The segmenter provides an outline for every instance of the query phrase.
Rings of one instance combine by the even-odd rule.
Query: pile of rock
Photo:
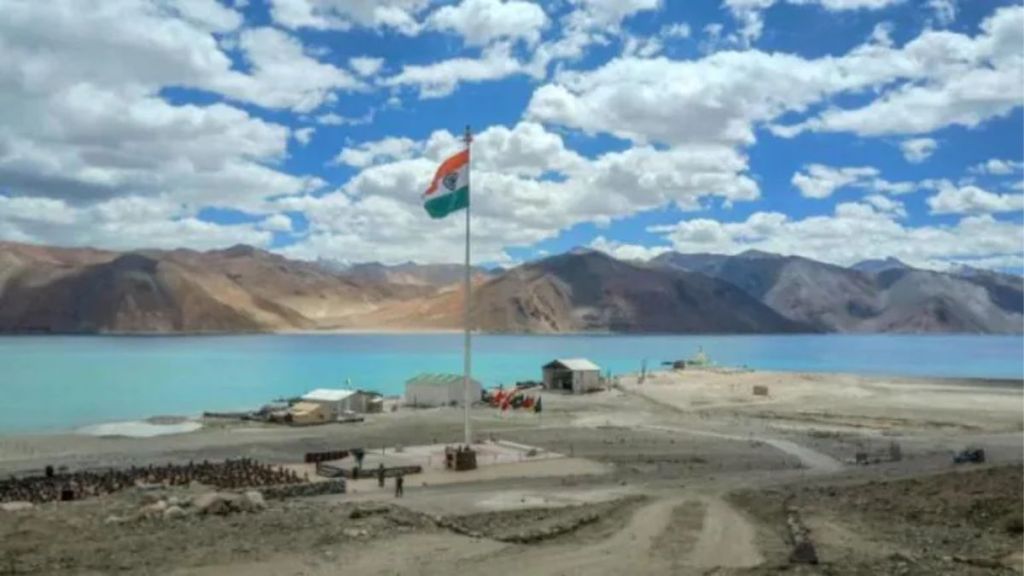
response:
[[[111,516],[107,518],[107,523],[122,523],[150,519],[162,519],[166,520],[191,516],[204,516],[217,515],[221,516],[238,513],[250,513],[262,511],[268,506],[261,492],[253,490],[242,493],[224,492],[207,492],[193,497],[181,496],[164,497],[154,494],[144,497],[142,507],[135,513],[123,516]]]

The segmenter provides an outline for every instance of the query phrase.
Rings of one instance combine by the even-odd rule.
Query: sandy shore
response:
[[[643,382],[623,377],[615,389],[584,396],[544,393],[544,413],[502,413],[482,407],[473,410],[473,423],[485,454],[496,454],[475,473],[460,475],[435,468],[410,481],[401,501],[371,480],[354,482],[350,495],[280,500],[259,513],[110,524],[109,516],[136,509],[144,495],[134,491],[73,503],[40,505],[20,512],[0,512],[0,571],[12,565],[18,574],[336,574],[341,572],[367,574],[771,574],[783,570],[798,574],[994,574],[1020,571],[1021,469],[1024,450],[1024,391],[1020,382],[940,380],[759,372],[726,373],[699,371],[657,372]],[[462,433],[461,413],[453,409],[404,410],[369,417],[365,423],[293,428],[211,421],[195,432],[147,438],[102,437],[67,434],[0,438],[0,475],[30,473],[50,464],[75,469],[245,457],[282,465],[297,465],[306,451],[365,447],[373,458],[421,459],[436,465],[432,450],[415,446],[458,442]],[[792,557],[794,521],[806,530],[821,564],[805,566]],[[989,461],[983,465],[952,465],[952,452],[968,446],[984,447]]]

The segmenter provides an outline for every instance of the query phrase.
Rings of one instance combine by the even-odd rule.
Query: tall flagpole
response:
[[[471,390],[471,300],[470,237],[470,210],[472,203],[473,190],[470,184],[470,178],[472,162],[470,153],[466,173],[468,192],[467,204],[465,212],[465,234],[464,295],[464,399],[464,438],[466,446],[472,446],[472,439],[470,418]],[[467,125],[465,130],[464,139],[466,150],[470,150],[472,139],[471,128]]]

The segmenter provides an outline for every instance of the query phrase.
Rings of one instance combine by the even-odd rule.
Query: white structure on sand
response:
[[[383,400],[381,394],[361,390],[343,389],[316,389],[300,397],[303,403],[315,404],[321,407],[329,420],[335,420],[346,412],[359,413],[378,413],[382,411]]]
[[[411,379],[406,382],[404,399],[406,404],[414,406],[430,407],[437,406],[454,406],[463,404],[463,376],[451,374],[421,374]],[[470,397],[474,402],[480,400],[482,389],[481,384],[475,380],[470,380]]]
[[[567,359],[557,359],[543,366],[543,384],[546,389],[569,391],[576,393],[584,393],[600,389],[602,385],[600,375],[601,368],[589,360],[581,358],[571,358]]]

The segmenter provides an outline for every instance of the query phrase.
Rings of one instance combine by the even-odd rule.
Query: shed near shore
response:
[[[381,394],[371,391],[344,389],[316,389],[300,397],[303,402],[321,405],[332,421],[347,412],[360,413],[378,413],[383,411],[383,399]]]
[[[601,385],[600,373],[601,368],[589,360],[581,358],[571,358],[567,359],[557,359],[543,366],[543,384],[546,389],[569,391],[575,393],[584,393],[599,389]]]
[[[411,379],[406,382],[404,399],[406,404],[425,407],[462,405],[464,396],[463,387],[463,376],[452,374],[421,374]],[[470,379],[470,402],[477,402],[481,398],[482,388],[480,382]]]

